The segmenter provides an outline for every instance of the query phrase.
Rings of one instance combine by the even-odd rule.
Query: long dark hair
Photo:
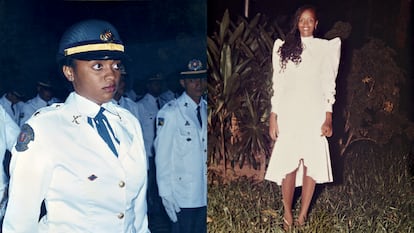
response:
[[[296,10],[294,17],[292,21],[291,29],[286,35],[284,44],[278,49],[278,53],[281,58],[280,66],[282,70],[284,70],[289,60],[293,62],[294,64],[298,65],[302,60],[301,56],[303,49],[300,33],[298,29],[298,23],[302,13],[306,10],[312,10],[317,20],[318,19],[317,14],[316,7],[309,5],[304,5]]]

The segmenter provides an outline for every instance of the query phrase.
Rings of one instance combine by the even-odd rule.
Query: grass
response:
[[[414,197],[413,156],[409,145],[402,143],[394,143],[382,148],[376,148],[371,145],[360,143],[342,158],[343,168],[341,181],[333,184],[323,185],[318,185],[308,218],[307,224],[299,229],[295,228],[290,232],[346,232],[381,233],[390,232],[414,233]],[[283,232],[282,225],[283,207],[281,201],[281,188],[272,182],[264,181],[258,182],[244,178],[240,178],[228,184],[217,183],[209,184],[208,223],[208,233],[264,233]],[[294,215],[298,215],[299,205],[299,200],[295,205]],[[296,191],[300,191],[299,187]]]

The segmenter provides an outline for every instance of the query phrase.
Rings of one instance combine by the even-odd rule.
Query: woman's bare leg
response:
[[[293,221],[292,206],[295,188],[296,172],[297,170],[293,171],[293,172],[286,175],[285,179],[282,180],[282,194],[284,210],[284,223],[285,228],[290,228],[288,227],[292,226]]]
[[[303,182],[301,198],[301,207],[297,222],[299,226],[305,224],[309,207],[314,193],[316,183],[315,180],[308,176],[307,175],[307,169],[304,165],[304,171]]]

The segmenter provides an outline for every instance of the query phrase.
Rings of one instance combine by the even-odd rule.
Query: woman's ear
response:
[[[68,81],[72,82],[74,79],[73,72],[73,68],[69,66],[64,65],[62,68],[62,71]]]

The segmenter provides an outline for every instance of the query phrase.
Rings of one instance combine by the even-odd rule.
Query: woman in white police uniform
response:
[[[170,101],[157,113],[157,135],[154,143],[155,153],[156,175],[159,191],[159,195],[167,213],[173,223],[172,228],[172,233],[201,233],[206,232],[207,176],[207,103],[202,97],[206,87],[206,70],[202,70],[202,63],[198,60],[194,59],[188,65],[189,71],[182,72],[180,78],[180,83],[185,90],[183,94],[175,100]],[[199,118],[197,115],[197,110],[199,110]]]
[[[127,110],[116,105],[111,102],[119,81],[121,61],[124,57],[124,48],[116,29],[108,22],[96,20],[87,20],[79,23],[68,29],[61,39],[58,54],[58,61],[66,78],[72,83],[75,91],[69,95],[65,103],[57,104],[41,109],[22,126],[20,135],[15,146],[10,167],[11,177],[9,192],[9,201],[3,226],[3,233],[16,232],[22,233],[49,232],[133,233],[149,232],[147,225],[146,202],[147,165],[140,125],[136,118]],[[48,213],[38,222],[40,206],[43,199]]]

